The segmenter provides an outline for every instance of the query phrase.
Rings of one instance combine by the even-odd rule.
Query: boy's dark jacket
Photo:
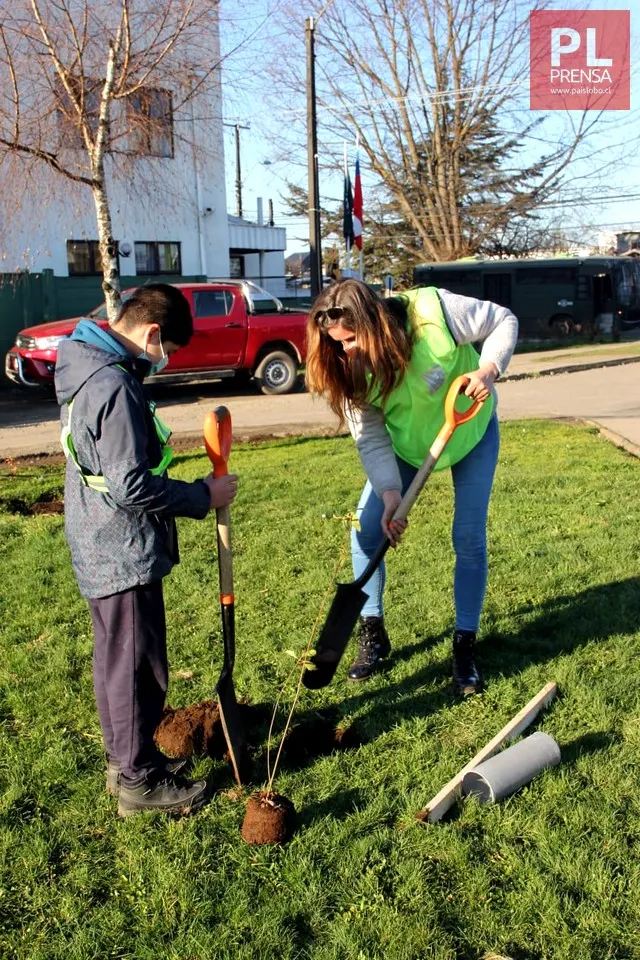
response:
[[[104,476],[109,490],[105,495],[84,485],[76,466],[68,457],[65,481],[65,530],[80,591],[88,599],[96,599],[155,581],[167,575],[179,558],[174,516],[205,518],[211,502],[207,486],[201,481],[189,483],[153,475],[149,469],[160,464],[161,450],[141,381],[149,368],[148,361],[136,359],[111,335],[90,320],[80,321],[71,338],[59,343],[54,381],[63,425],[67,422],[69,401],[73,400],[71,432],[78,459],[87,474]]]

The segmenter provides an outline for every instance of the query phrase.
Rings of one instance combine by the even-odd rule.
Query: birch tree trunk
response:
[[[99,245],[102,266],[103,280],[102,284],[109,323],[115,322],[120,311],[121,303],[117,246],[113,237],[112,222],[106,182],[104,159],[108,143],[110,108],[112,100],[115,75],[115,66],[122,42],[122,20],[115,40],[110,46],[105,75],[105,79],[101,94],[98,128],[93,144],[85,131],[85,140],[91,160],[92,176],[92,190],[96,211]]]
[[[102,287],[104,294],[108,319],[111,324],[117,319],[121,306],[120,283],[119,279],[117,247],[114,239],[107,190],[105,181],[104,162],[94,173],[92,190],[96,210],[99,244],[103,276]]]

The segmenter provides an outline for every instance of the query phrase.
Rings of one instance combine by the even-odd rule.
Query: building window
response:
[[[67,91],[60,81],[56,79],[55,88],[57,102],[56,109],[58,128],[61,138],[61,146],[72,149],[81,150],[86,148],[81,129],[81,118]],[[101,91],[101,82],[85,80],[83,113],[94,139],[98,134]],[[80,89],[80,80],[71,80],[72,88],[79,93]],[[108,131],[106,149],[110,151],[109,133]]]
[[[98,240],[67,240],[67,257],[69,276],[93,276],[102,274],[102,264]]]
[[[244,267],[245,263],[243,255],[230,255],[230,264],[229,277],[235,279],[243,279],[245,274]]]
[[[181,275],[181,254],[179,242],[135,242],[135,248],[136,274],[156,275],[161,274]]]
[[[144,88],[129,96],[127,103],[129,127],[128,140],[128,152],[138,155],[161,157],[173,157],[173,117],[171,92],[160,89]]]

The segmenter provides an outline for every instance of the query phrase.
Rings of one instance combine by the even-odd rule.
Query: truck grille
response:
[[[36,342],[34,337],[26,336],[19,334],[17,335],[15,343],[18,348],[27,349],[35,349]]]

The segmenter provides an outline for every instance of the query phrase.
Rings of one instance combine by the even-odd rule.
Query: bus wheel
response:
[[[549,324],[550,328],[554,335],[559,339],[565,338],[571,335],[574,331],[574,322],[572,316],[565,314],[560,314],[552,317]]]

